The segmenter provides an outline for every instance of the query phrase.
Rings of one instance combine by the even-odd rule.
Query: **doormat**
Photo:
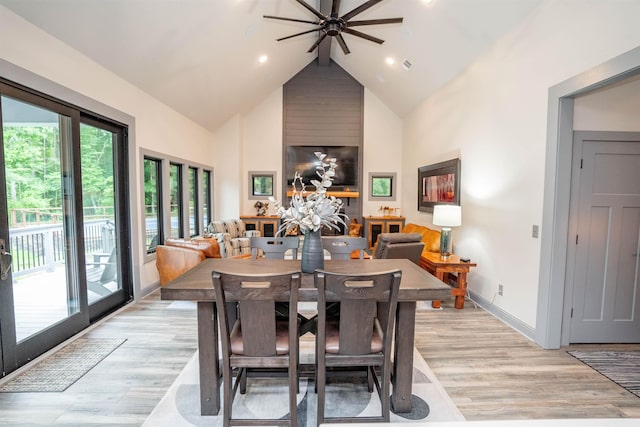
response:
[[[625,352],[617,351],[569,351],[568,353],[574,357],[587,365],[602,375],[639,397],[640,397],[640,351]]]
[[[14,393],[21,392],[62,392],[70,386],[126,341],[126,339],[114,338],[79,338],[39,362],[0,387],[0,392]]]

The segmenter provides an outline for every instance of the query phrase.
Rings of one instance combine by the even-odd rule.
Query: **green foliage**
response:
[[[372,195],[379,197],[390,197],[392,192],[391,186],[392,184],[392,178],[388,177],[373,177],[372,182]]]
[[[59,130],[57,126],[32,124],[12,126],[7,124],[3,128],[3,138],[9,212],[15,209],[32,209],[39,212],[61,214],[63,201],[62,168]],[[114,203],[113,148],[112,133],[93,127],[81,125],[81,154],[82,194],[84,207],[102,208],[93,212],[85,212],[90,215],[104,213],[104,207],[112,208],[106,212],[112,214]]]

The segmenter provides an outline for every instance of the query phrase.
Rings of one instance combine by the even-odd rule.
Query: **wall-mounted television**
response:
[[[314,153],[319,152],[325,153],[329,157],[336,158],[337,162],[336,174],[333,183],[334,186],[345,186],[358,187],[358,147],[352,146],[289,146],[287,149],[287,158],[285,167],[286,173],[287,184],[291,186],[296,170],[303,177],[305,185],[310,185],[311,179],[317,179],[316,168],[318,164],[318,160]]]

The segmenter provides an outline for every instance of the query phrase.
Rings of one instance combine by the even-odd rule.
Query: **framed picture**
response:
[[[396,189],[397,173],[377,173],[369,172],[369,186],[370,192],[368,201],[396,201]]]
[[[249,173],[249,199],[264,199],[274,195],[274,184],[276,177],[276,172],[274,171],[267,172],[251,171]]]
[[[460,169],[461,171],[460,158],[438,163],[418,168],[418,210],[425,212],[433,212],[433,206],[439,204],[445,204],[460,205]]]

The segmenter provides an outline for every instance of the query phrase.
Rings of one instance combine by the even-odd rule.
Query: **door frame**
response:
[[[2,95],[43,108],[70,118],[71,137],[67,144],[74,157],[70,158],[73,178],[73,204],[71,208],[76,230],[68,238],[74,241],[75,255],[66,259],[67,267],[71,276],[77,280],[80,291],[80,311],[73,314],[20,342],[16,340],[14,315],[5,313],[13,313],[13,292],[12,285],[3,282],[3,286],[0,290],[1,325],[2,329],[0,336],[0,377],[16,369],[86,328],[93,322],[118,309],[133,299],[133,282],[131,224],[130,204],[123,201],[118,195],[136,193],[129,191],[129,179],[130,155],[127,126],[116,121],[102,118],[97,114],[77,107],[47,95],[0,78],[2,85]],[[113,147],[115,188],[115,211],[120,224],[116,230],[116,243],[119,256],[118,274],[121,288],[90,305],[87,298],[86,277],[83,273],[85,264],[81,169],[79,158],[81,146],[80,129],[81,122],[113,132],[116,137]],[[3,214],[0,220],[2,226],[8,225],[8,217],[3,213],[8,213],[6,187],[0,185],[0,210]],[[3,226],[0,237],[9,242],[9,229]],[[5,183],[5,171],[3,166],[0,170],[0,182]],[[4,150],[0,150],[0,161],[4,156]],[[12,281],[11,271],[6,282]]]
[[[640,74],[640,46],[550,88],[548,99],[547,132],[544,191],[538,295],[535,342],[546,349],[556,349],[569,344],[568,334],[563,333],[564,300],[567,263],[567,249],[570,242],[569,231],[569,204],[571,188],[571,163],[572,159],[574,102],[575,97],[579,96],[621,81],[629,77]]]

